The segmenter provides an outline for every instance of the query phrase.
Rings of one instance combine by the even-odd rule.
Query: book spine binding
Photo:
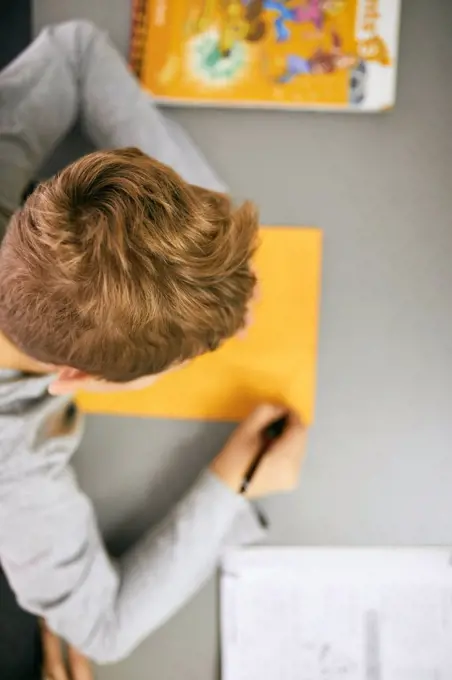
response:
[[[133,0],[131,18],[131,29],[129,55],[129,64],[131,69],[136,76],[141,80],[144,57],[146,47],[148,22],[147,20],[149,8],[149,0]]]

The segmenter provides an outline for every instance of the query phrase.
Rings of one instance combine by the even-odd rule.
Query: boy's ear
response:
[[[92,377],[82,371],[68,367],[63,367],[58,370],[57,376],[48,388],[51,395],[62,395],[71,394],[83,388],[83,383],[91,379]]]

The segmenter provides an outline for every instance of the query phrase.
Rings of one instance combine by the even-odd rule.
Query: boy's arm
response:
[[[80,431],[67,402],[47,395],[48,377],[25,378],[14,372],[0,372],[0,560],[20,603],[24,608],[45,618],[51,628],[86,655],[100,662],[110,662],[124,657],[146,636],[169,617],[200,585],[210,573],[222,548],[230,539],[234,522],[242,516],[242,538],[255,540],[261,531],[247,502],[232,492],[210,472],[204,473],[164,522],[147,535],[125,558],[114,563],[106,553],[89,499],[78,489],[73,473],[67,464],[79,441]]]
[[[45,28],[27,49],[0,73],[0,238],[13,212],[19,207],[24,189],[61,139],[66,135],[79,115],[85,130],[95,146],[101,149],[134,146],[172,167],[188,182],[217,191],[226,191],[225,186],[181,127],[160,112],[149,94],[143,91],[124,61],[104,33],[87,21],[70,21]]]

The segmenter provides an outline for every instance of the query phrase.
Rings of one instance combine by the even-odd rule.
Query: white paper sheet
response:
[[[452,573],[451,550],[445,548],[419,549],[309,549],[253,548],[230,551],[223,560],[221,590],[222,653],[223,680],[452,680]]]

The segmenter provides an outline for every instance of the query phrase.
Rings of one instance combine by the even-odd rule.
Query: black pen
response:
[[[288,416],[286,415],[273,422],[264,429],[262,436],[262,444],[254,460],[252,461],[245,474],[240,487],[239,494],[245,494],[263,458],[267,452],[270,446],[275,440],[281,436],[287,424]]]

